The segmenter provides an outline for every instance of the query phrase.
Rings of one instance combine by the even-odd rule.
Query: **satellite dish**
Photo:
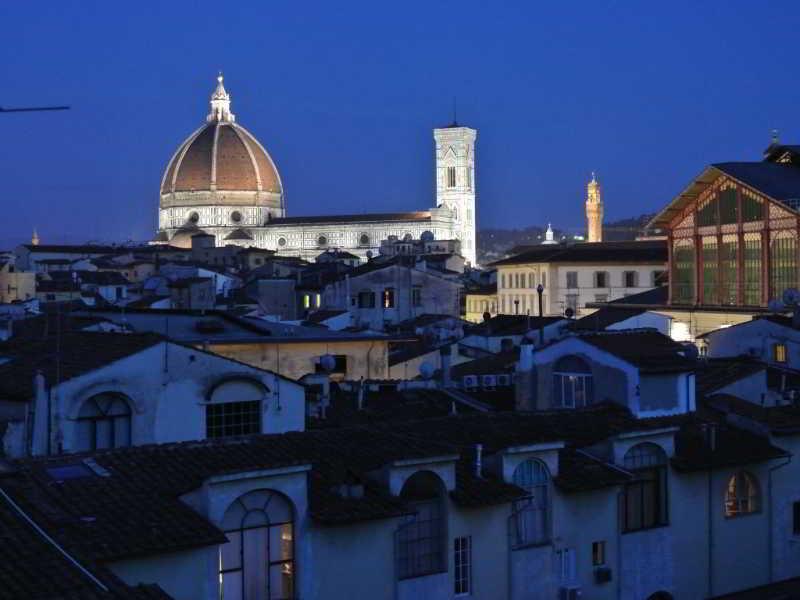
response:
[[[569,308],[566,308],[565,313],[566,318],[571,319],[574,315],[574,311],[571,307],[567,307]]]
[[[325,354],[320,359],[320,366],[327,372],[331,372],[335,367],[335,358],[329,354]]]
[[[366,253],[366,257],[369,259],[371,259],[373,257],[373,253],[372,250],[368,250]]]
[[[435,369],[431,364],[427,362],[422,362],[419,368],[420,374],[424,380],[429,380],[433,377]]]
[[[684,356],[691,360],[696,360],[699,356],[699,350],[696,345],[690,342],[680,344],[684,347]]]
[[[800,303],[800,291],[795,288],[789,288],[784,291],[782,296],[784,305],[790,306],[794,306]]]
[[[784,312],[785,308],[782,302],[778,299],[774,299],[769,301],[768,305],[768,309],[772,312]]]

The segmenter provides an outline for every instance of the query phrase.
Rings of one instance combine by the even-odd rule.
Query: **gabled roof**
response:
[[[547,316],[539,317],[524,315],[496,315],[488,320],[472,326],[466,331],[466,335],[474,335],[495,337],[496,336],[525,335],[525,333],[539,329],[539,327],[547,327],[561,321],[566,321],[565,317],[557,316]]]
[[[745,356],[729,358],[705,358],[697,362],[696,371],[696,391],[698,396],[703,396],[714,393],[721,388],[725,387],[745,378],[766,370],[768,366],[757,360]]]
[[[686,347],[674,341],[669,337],[651,329],[625,330],[617,332],[605,332],[590,334],[581,334],[578,338],[635,366],[643,373],[662,373],[691,371],[695,369],[696,361],[690,358]]]
[[[800,200],[800,168],[795,166],[765,161],[761,162],[725,162],[711,164],[692,180],[686,188],[680,193],[648,223],[647,228],[666,228],[674,218],[699,197],[701,193],[719,177],[725,175],[783,204],[792,211],[797,211]]]
[[[93,371],[140,352],[161,342],[163,338],[159,335],[150,333],[124,334],[105,332],[72,332],[61,334],[56,342],[56,336],[14,339],[0,344],[0,359],[6,359],[0,365],[0,398],[7,400],[27,401],[33,397],[34,378],[40,370],[49,385],[65,381]]]
[[[610,306],[599,309],[591,314],[581,318],[571,323],[571,329],[578,331],[601,331],[612,325],[640,315],[647,311],[643,308],[616,308]]]

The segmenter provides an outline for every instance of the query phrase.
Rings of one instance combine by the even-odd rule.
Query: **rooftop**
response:
[[[666,241],[662,240],[652,241],[624,241],[602,242],[550,245],[543,245],[521,248],[522,251],[517,254],[490,264],[491,267],[517,265],[535,263],[581,263],[604,264],[616,263],[627,264],[643,263],[652,264],[666,264],[668,258]]]

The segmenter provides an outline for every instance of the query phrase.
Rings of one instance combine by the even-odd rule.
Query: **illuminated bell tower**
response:
[[[446,207],[453,212],[453,236],[461,241],[461,253],[472,266],[476,265],[476,205],[474,155],[477,131],[473,129],[461,126],[455,120],[450,126],[434,129],[436,160],[436,207]]]
[[[588,231],[587,242],[602,242],[603,211],[603,205],[601,195],[600,186],[596,179],[594,171],[592,177],[587,186],[586,212]]]

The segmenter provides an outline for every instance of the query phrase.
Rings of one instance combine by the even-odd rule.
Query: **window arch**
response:
[[[516,467],[512,476],[513,483],[524,490],[527,495],[522,499],[514,502],[511,522],[513,543],[517,546],[521,546],[547,543],[550,538],[549,532],[550,512],[550,476],[546,465],[538,459],[530,459],[523,462]]]
[[[221,526],[229,541],[219,547],[219,566],[220,598],[227,600],[262,600],[294,597],[294,510],[290,501],[283,495],[270,490],[256,490],[242,495],[229,506],[223,517]]]
[[[420,471],[411,476],[404,484],[400,496],[408,505],[413,510],[413,514],[407,516],[396,532],[396,553],[398,578],[405,579],[445,571],[447,567],[446,552],[446,528],[444,498],[445,490],[441,479],[435,474],[429,471]]]
[[[269,390],[258,381],[240,377],[228,377],[216,383],[209,391],[207,395],[206,414],[206,438],[214,438],[261,433],[262,429],[262,402]]]
[[[553,407],[558,408],[581,408],[593,403],[593,376],[589,364],[579,356],[573,355],[568,355],[561,358],[555,363],[553,371]]]
[[[724,508],[726,517],[735,517],[754,513],[760,511],[760,492],[758,482],[755,476],[746,471],[740,471],[731,476],[726,487]]]
[[[83,403],[77,417],[77,451],[83,451],[131,446],[131,421],[132,413],[129,402],[121,393],[107,392],[94,395]]]
[[[623,532],[630,532],[665,525],[668,519],[667,500],[667,455],[661,447],[651,442],[644,442],[631,447],[624,456],[624,468],[632,473],[633,478],[626,483],[623,496]]]

